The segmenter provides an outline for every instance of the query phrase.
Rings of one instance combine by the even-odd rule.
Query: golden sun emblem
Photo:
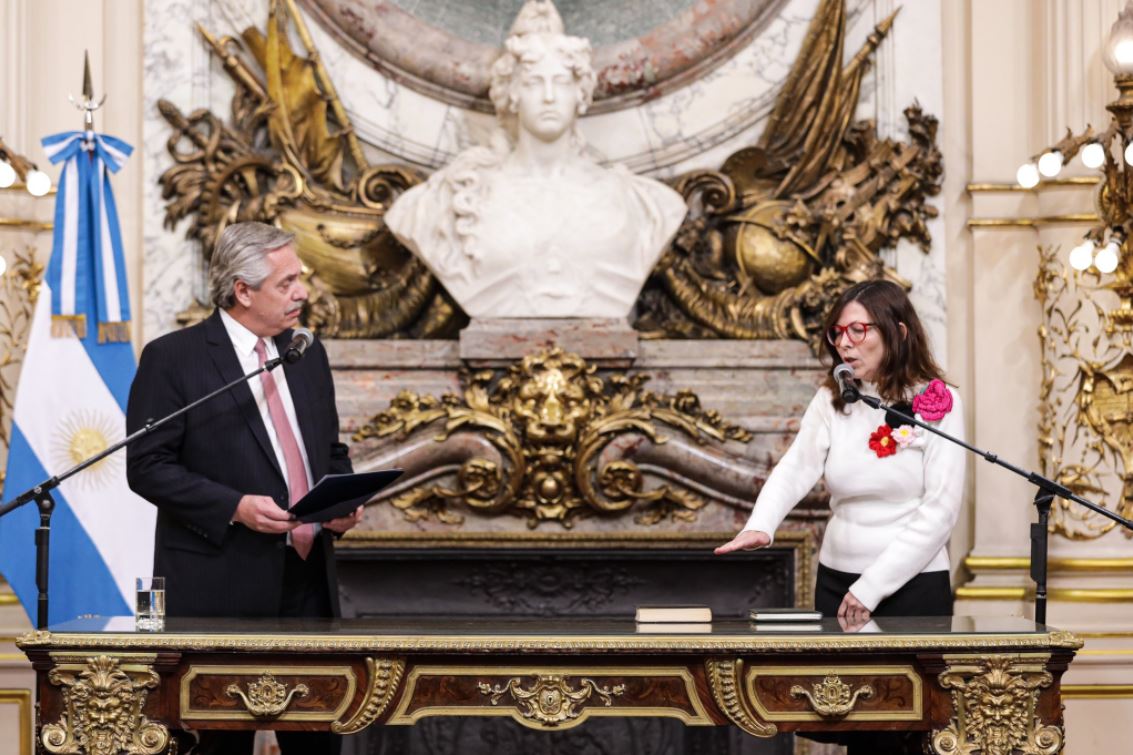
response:
[[[105,449],[122,438],[122,429],[109,415],[93,411],[83,410],[71,413],[59,425],[53,438],[52,453],[56,474],[63,472]],[[72,478],[73,482],[86,488],[96,488],[105,486],[120,469],[121,461],[119,454],[114,454],[85,469]]]

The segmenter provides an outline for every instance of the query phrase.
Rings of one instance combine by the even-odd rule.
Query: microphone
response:
[[[308,329],[300,327],[295,329],[292,339],[284,351],[283,357],[284,361],[290,364],[299,361],[303,355],[306,349],[310,346],[314,339],[313,333]]]
[[[852,381],[854,377],[853,369],[848,365],[844,363],[840,363],[833,371],[833,376],[838,386],[841,397],[844,403],[848,404],[856,402],[860,399],[860,393]]]

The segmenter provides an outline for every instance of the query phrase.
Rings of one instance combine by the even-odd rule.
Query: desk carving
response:
[[[853,690],[836,675],[827,675],[822,682],[814,683],[810,690],[798,685],[792,686],[790,694],[794,697],[805,697],[817,714],[829,718],[842,718],[852,711],[859,698],[871,698],[874,694],[873,688],[867,684]]]
[[[143,713],[149,690],[158,688],[159,675],[148,665],[122,663],[118,659],[101,654],[88,660],[85,665],[62,663],[52,668],[48,675],[49,683],[62,688],[63,714],[58,722],[44,725],[40,733],[41,741],[46,752],[61,755],[117,755],[122,752],[131,755],[155,755],[165,750],[171,740],[166,726],[149,720]]]
[[[307,685],[300,683],[288,690],[287,685],[276,680],[272,674],[266,673],[255,681],[247,683],[247,693],[237,684],[230,684],[226,689],[226,694],[231,697],[238,697],[253,716],[270,718],[277,717],[287,709],[294,697],[305,697],[310,693]]]
[[[950,690],[955,714],[947,728],[933,733],[932,742],[938,755],[1012,755],[1017,752],[1023,755],[1054,755],[1062,750],[1064,739],[1060,713],[1055,724],[1044,724],[1039,715],[1039,691],[1052,686],[1053,676],[1045,667],[1049,654],[1024,655],[962,656],[945,656],[950,666],[939,677],[941,687]]]
[[[601,687],[589,678],[580,679],[579,686],[573,687],[564,675],[539,675],[531,688],[522,687],[520,678],[511,678],[502,686],[482,682],[478,684],[479,691],[490,698],[492,705],[496,705],[508,693],[520,708],[520,714],[526,719],[535,721],[547,727],[554,727],[566,721],[577,719],[583,706],[595,693],[606,707],[611,706],[614,697],[622,695],[626,688],[624,684]]]
[[[778,631],[757,631],[746,621],[718,620],[705,634],[641,633],[632,620],[558,621],[552,620],[338,620],[297,632],[294,627],[249,620],[170,620],[164,633],[135,634],[132,617],[72,621],[67,631],[35,632],[17,640],[36,670],[42,750],[53,755],[159,755],[174,745],[172,731],[217,729],[357,732],[371,725],[404,727],[434,716],[509,718],[535,731],[565,731],[602,717],[663,717],[697,728],[732,724],[761,739],[785,732],[905,731],[923,738],[926,752],[936,755],[1057,755],[1065,744],[1059,682],[1081,641],[1020,619],[928,618],[893,620],[892,628],[873,634],[846,634],[832,621],[806,637]]]

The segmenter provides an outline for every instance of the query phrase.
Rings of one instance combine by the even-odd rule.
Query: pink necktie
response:
[[[270,372],[263,372],[260,377],[271,420],[284,457],[289,485],[290,506],[301,499],[309,489],[301,452],[291,425],[287,417],[277,384]],[[314,537],[314,524],[303,524],[291,531],[291,543],[301,558],[306,559],[312,548]],[[263,340],[258,338],[255,349],[261,368],[266,363],[266,348]]]

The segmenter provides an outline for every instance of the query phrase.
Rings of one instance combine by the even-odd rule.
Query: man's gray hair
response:
[[[265,255],[294,241],[294,234],[264,223],[256,222],[242,222],[230,225],[223,232],[216,243],[210,262],[209,276],[210,296],[212,302],[217,308],[228,309],[236,304],[234,291],[236,280],[242,280],[253,289],[259,289],[273,269]]]

